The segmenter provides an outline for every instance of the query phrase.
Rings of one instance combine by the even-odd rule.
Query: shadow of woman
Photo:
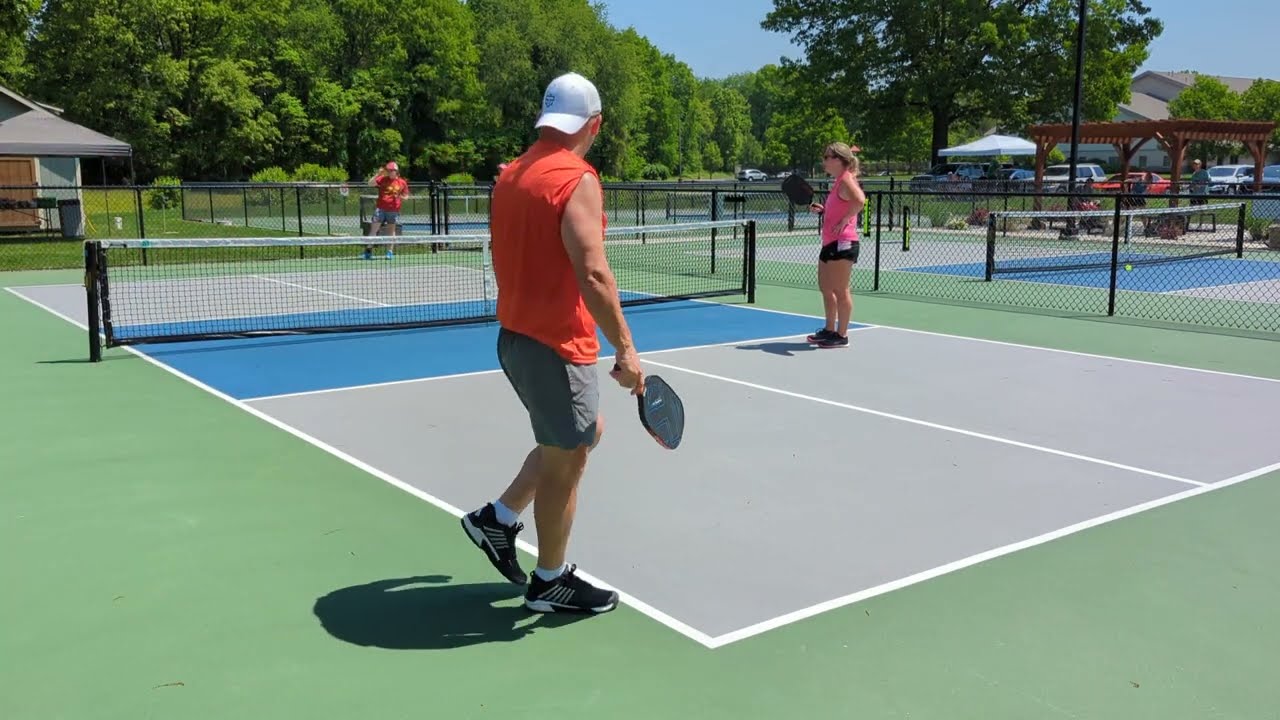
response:
[[[522,588],[504,583],[452,585],[450,575],[425,576],[382,580],[335,590],[317,599],[312,610],[324,629],[334,638],[359,646],[401,650],[444,650],[495,642],[511,642],[532,634],[536,628],[558,627],[577,621],[581,616],[559,615],[535,616],[522,606]]]
[[[816,350],[816,347],[806,342],[789,342],[775,341],[749,345],[738,345],[734,347],[739,350],[761,351],[770,354],[785,356],[793,356],[799,352],[807,352]]]

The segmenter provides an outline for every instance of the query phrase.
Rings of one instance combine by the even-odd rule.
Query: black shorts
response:
[[[856,264],[859,255],[860,243],[856,241],[852,243],[850,248],[843,250],[838,250],[838,244],[833,242],[822,246],[819,256],[819,261],[824,263],[835,260],[847,260]]]

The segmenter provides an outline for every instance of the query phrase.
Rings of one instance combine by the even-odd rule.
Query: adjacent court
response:
[[[632,399],[606,378],[612,354],[606,345],[601,362],[605,438],[585,481],[570,555],[585,571],[624,592],[624,602],[693,641],[714,649],[829,610],[1154,506],[1255,475],[1278,462],[1270,424],[1240,419],[1269,417],[1280,404],[1280,381],[863,325],[856,326],[848,350],[815,350],[804,341],[816,318],[746,305],[693,299],[631,306],[626,310],[649,373],[664,375],[684,397],[689,418],[683,447],[673,453],[659,448],[639,428]],[[492,322],[360,332],[182,340],[144,346],[137,351],[222,397],[353,461],[455,515],[492,499],[518,466],[533,439],[521,408],[497,367]],[[354,314],[467,310],[439,279],[453,272],[429,255],[411,259],[410,279],[437,278],[436,284],[399,297],[414,287],[385,265],[376,277],[351,257],[325,259],[326,271],[307,274],[304,261],[280,260],[280,275],[220,272],[220,278],[161,265],[166,277],[112,287],[122,331],[147,336],[244,332],[248,310],[274,292],[288,310],[271,321],[304,325]],[[11,288],[15,294],[87,329],[86,290],[80,284]],[[454,545],[432,549],[484,564],[460,532]],[[772,583],[777,569],[785,569],[785,592]],[[531,516],[524,540],[537,546]]]

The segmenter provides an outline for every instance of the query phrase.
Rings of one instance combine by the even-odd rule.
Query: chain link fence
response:
[[[855,292],[1090,315],[1115,315],[1207,327],[1280,333],[1280,228],[1280,195],[1171,194],[1172,187],[1138,195],[1106,190],[1076,194],[1019,192],[1019,182],[937,183],[914,191],[911,184],[869,177],[862,182],[868,201],[859,222],[864,247],[851,279]],[[169,187],[0,188],[0,270],[81,268],[83,238],[352,236],[370,233],[376,197],[372,188],[359,183],[191,184]],[[611,226],[645,226],[725,220],[755,220],[757,283],[814,289],[821,217],[789,203],[776,181],[606,183],[604,204]],[[394,231],[404,235],[482,234],[487,232],[492,185],[412,184]],[[820,198],[829,190],[829,181],[811,181]]]

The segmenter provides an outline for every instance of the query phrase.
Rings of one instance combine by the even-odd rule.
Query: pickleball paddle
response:
[[[797,174],[792,174],[786,177],[781,184],[781,188],[784,193],[793,204],[801,206],[810,206],[814,201],[814,197],[815,193],[811,185],[803,178]]]
[[[638,413],[641,424],[660,446],[673,451],[682,443],[685,415],[682,400],[670,385],[658,375],[645,376],[643,393],[637,396]],[[614,371],[620,371],[619,366],[615,364]]]

